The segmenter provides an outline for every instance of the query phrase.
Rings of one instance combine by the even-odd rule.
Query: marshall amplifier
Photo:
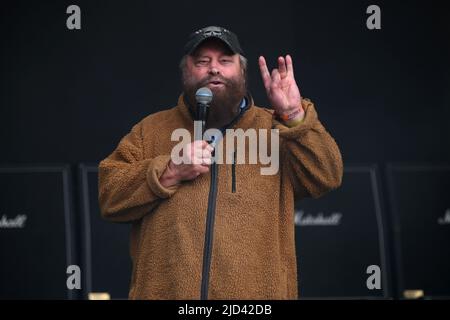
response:
[[[397,289],[397,295],[401,298],[450,298],[450,165],[444,166],[411,166],[390,164],[387,169],[388,176],[390,200],[392,207],[395,246]]]
[[[98,166],[82,164],[79,171],[82,194],[81,200],[82,216],[82,231],[83,243],[82,250],[83,264],[85,272],[85,298],[94,299],[127,299],[131,275],[131,261],[129,251],[129,244],[130,224],[118,224],[106,221],[101,216],[98,201]]]
[[[390,297],[389,276],[384,234],[384,219],[381,206],[378,174],[375,166],[345,167],[342,186],[319,199],[304,199],[296,202],[295,218],[299,292],[299,299],[382,299]]]
[[[0,166],[0,299],[76,299],[77,290],[69,290],[67,282],[68,278],[67,270],[74,264],[74,231],[72,211],[70,171],[68,166]]]

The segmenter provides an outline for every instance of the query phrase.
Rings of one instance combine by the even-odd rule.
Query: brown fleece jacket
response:
[[[272,117],[273,110],[256,107],[251,101],[251,106],[235,124],[232,128],[279,129],[280,145],[280,162],[278,174],[272,175],[260,175],[260,168],[269,165],[248,164],[217,164],[217,193],[212,238],[212,249],[207,287],[209,299],[294,299],[298,298],[297,285],[297,272],[294,231],[294,199],[309,197],[316,198],[341,185],[343,169],[341,154],[334,140],[320,122],[313,104],[310,100],[304,99],[302,103],[306,113],[303,122],[290,129]],[[176,107],[150,115],[138,123],[120,142],[116,150],[99,164],[99,202],[103,218],[112,222],[132,222],[130,245],[133,267],[129,299],[200,299],[206,225],[211,174],[206,173],[193,180],[168,188],[161,186],[159,179],[169,163],[171,150],[179,141],[171,141],[171,134],[175,129],[186,128],[193,134],[193,119],[181,96]],[[235,190],[231,188],[233,171],[235,176]],[[224,135],[223,144],[228,139]]]

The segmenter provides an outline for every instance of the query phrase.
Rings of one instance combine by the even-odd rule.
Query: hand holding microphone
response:
[[[203,135],[205,131],[206,123],[208,117],[209,105],[213,99],[213,95],[210,89],[206,87],[204,87],[197,90],[196,94],[197,106],[197,121],[201,121],[202,127],[200,131],[202,135],[201,137],[195,137],[195,141],[187,145],[182,151],[187,153],[182,155],[187,161],[177,165],[170,161],[166,169],[160,179],[160,183],[166,188],[184,181],[192,180],[196,178],[200,175],[209,172],[209,167],[211,164],[214,149],[207,141],[203,140]]]
[[[214,149],[205,141],[198,140],[187,145],[185,149],[188,154],[184,155],[188,160],[187,163],[183,163],[177,165],[170,161],[167,168],[160,179],[160,183],[166,188],[184,181],[192,180],[205,173],[209,172],[209,167],[211,163],[212,153]]]

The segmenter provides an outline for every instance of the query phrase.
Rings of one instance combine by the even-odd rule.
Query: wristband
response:
[[[285,115],[281,115],[277,114],[277,115],[280,119],[284,121],[288,121],[293,119],[298,116],[301,112],[301,110],[299,107],[298,109],[291,113],[292,114]]]

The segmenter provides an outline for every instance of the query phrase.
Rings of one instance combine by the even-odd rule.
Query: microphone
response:
[[[207,117],[208,119],[209,106],[213,98],[213,94],[211,90],[210,89],[206,87],[202,87],[196,91],[195,97],[197,102],[197,120],[201,121],[202,129],[201,127],[202,136],[203,138],[204,130],[205,132]]]

